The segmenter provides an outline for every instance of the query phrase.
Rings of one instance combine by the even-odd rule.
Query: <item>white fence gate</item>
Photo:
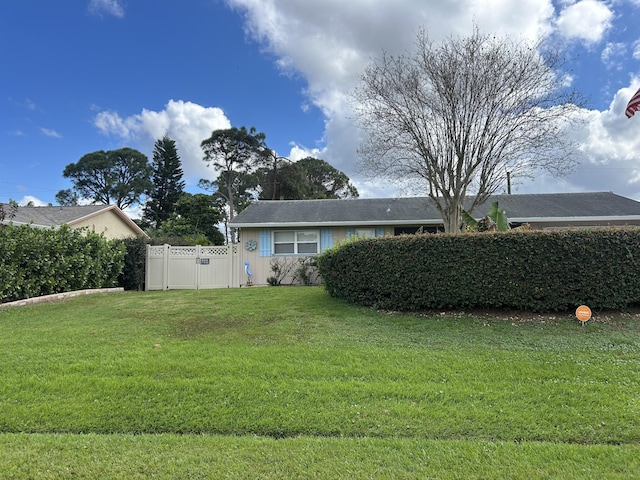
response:
[[[161,246],[151,246],[147,244],[145,290],[192,289],[205,289],[239,287],[240,283],[237,249],[237,245],[215,246],[171,246],[166,244]]]

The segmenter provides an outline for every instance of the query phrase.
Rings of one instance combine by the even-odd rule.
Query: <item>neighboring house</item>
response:
[[[92,232],[101,233],[109,240],[119,238],[139,236],[146,236],[143,230],[115,205],[87,205],[83,206],[57,206],[35,207],[19,207],[14,211],[15,215],[11,218],[7,217],[2,223],[18,225],[26,224],[38,228],[45,228],[58,227],[62,224],[66,224],[75,229],[86,228]],[[5,204],[3,209],[8,213],[13,211]]]
[[[271,274],[270,261],[275,258],[308,256],[314,255],[351,236],[372,237],[390,236],[416,232],[420,229],[425,232],[443,231],[443,221],[432,200],[424,197],[403,198],[385,198],[322,200],[257,201],[238,214],[229,225],[239,229],[240,266],[247,260],[253,273],[253,284],[264,284]],[[505,209],[512,226],[528,224],[534,229],[557,229],[627,225],[640,226],[640,202],[608,192],[587,193],[494,195],[470,214],[477,219],[484,216],[492,202],[498,201],[501,208]]]

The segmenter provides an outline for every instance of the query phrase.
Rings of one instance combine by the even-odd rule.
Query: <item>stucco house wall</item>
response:
[[[132,227],[129,223],[124,220],[115,210],[106,210],[72,223],[73,228],[86,228],[91,231],[97,233],[102,233],[108,240],[119,239],[140,235]]]
[[[327,227],[317,228],[313,227],[253,228],[243,228],[239,230],[239,250],[240,264],[244,269],[245,261],[249,261],[249,268],[252,272],[252,281],[254,285],[268,285],[267,279],[273,275],[271,265],[273,261],[291,261],[313,256],[354,235],[358,236],[381,237],[394,235],[394,229],[389,227],[361,225],[363,226],[335,227]],[[306,236],[315,235],[315,253],[300,253],[290,254],[278,253],[276,246],[280,233],[288,235],[301,233]],[[291,278],[287,277],[283,283],[290,283]],[[244,273],[242,283],[246,283],[247,277]]]

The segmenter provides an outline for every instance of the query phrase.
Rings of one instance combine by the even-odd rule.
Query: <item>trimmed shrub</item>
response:
[[[640,302],[640,230],[624,229],[553,231],[518,231],[485,233],[421,235],[359,240],[339,245],[317,256],[318,268],[328,292],[333,296],[363,305],[395,310],[490,308],[542,311],[568,311],[583,303],[598,309],[621,309]]]
[[[74,230],[67,226],[63,226],[57,229],[38,229],[26,225],[18,226],[9,225],[0,229],[0,303],[45,295],[83,289],[117,286],[117,280],[123,265],[124,247],[111,244],[101,235],[87,231]]]

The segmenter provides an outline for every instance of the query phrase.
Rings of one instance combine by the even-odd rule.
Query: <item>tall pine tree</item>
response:
[[[156,228],[169,218],[175,210],[175,204],[183,193],[185,184],[182,179],[183,175],[180,158],[178,154],[175,142],[165,134],[162,139],[157,140],[154,146],[152,165],[152,180],[153,186],[148,195],[148,199],[143,212],[143,219]]]

